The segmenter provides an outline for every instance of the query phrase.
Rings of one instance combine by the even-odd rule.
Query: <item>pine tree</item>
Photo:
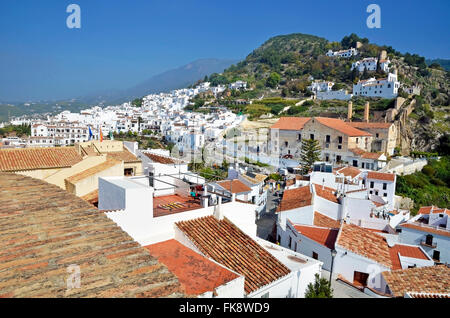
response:
[[[313,166],[314,162],[315,162],[320,160],[321,148],[320,148],[318,140],[307,139],[303,139],[302,141],[301,148],[300,163],[304,174],[308,173],[309,169]]]
[[[315,274],[315,282],[308,285],[307,290],[305,294],[305,298],[333,298],[333,290],[330,285],[328,280],[324,278],[320,278],[319,274]]]

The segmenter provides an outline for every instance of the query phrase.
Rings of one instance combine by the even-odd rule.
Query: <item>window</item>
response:
[[[133,176],[134,174],[134,169],[132,168],[125,168],[124,171],[124,176]]]
[[[433,260],[440,261],[440,251],[435,251],[437,250],[433,251]]]
[[[331,138],[330,135],[326,135],[326,143],[330,143]]]
[[[312,253],[312,258],[318,260],[318,254],[315,252]]]
[[[383,190],[386,190],[387,188],[387,183],[383,183]]]
[[[428,245],[432,246],[433,244],[433,236],[429,234],[427,235],[426,236],[426,245]]]
[[[292,243],[292,239],[290,236],[289,238],[289,248],[291,248]]]
[[[301,134],[298,134],[298,140],[301,141]]]
[[[387,193],[383,193],[383,197],[387,197]]]
[[[314,134],[310,134],[310,139],[313,140],[314,140]]]
[[[357,160],[353,160],[353,167],[358,167],[358,161]]]
[[[370,183],[370,188],[374,188],[374,183],[372,180]]]
[[[338,155],[336,157],[336,162],[341,162],[341,157],[342,156]]]
[[[376,138],[379,138],[379,133],[376,133]]]
[[[344,137],[340,136],[338,138],[338,143],[342,143],[343,138]]]

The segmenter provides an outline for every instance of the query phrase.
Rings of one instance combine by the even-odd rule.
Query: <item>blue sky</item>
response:
[[[226,1],[156,0],[47,0],[43,1],[27,0],[1,0],[0,5],[0,100],[56,99],[80,96],[104,89],[128,88],[155,74],[183,65],[200,58],[223,58],[242,59],[269,38],[276,35],[300,32],[324,37],[332,41],[340,41],[342,37],[353,32],[362,37],[368,37],[370,42],[390,45],[399,51],[417,53],[428,58],[450,58],[449,30],[450,26],[450,1],[446,0],[399,0],[393,1],[370,0],[312,1],[294,0],[230,0]],[[71,2],[81,6],[82,29],[67,29],[66,24],[66,8]],[[369,29],[366,25],[366,7],[374,2],[381,7],[381,29]]]

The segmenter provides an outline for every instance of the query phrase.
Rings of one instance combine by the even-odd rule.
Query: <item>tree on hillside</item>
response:
[[[369,40],[366,38],[361,38],[354,33],[350,34],[352,35],[346,36],[342,39],[341,44],[343,48],[351,48],[351,47],[355,48],[357,42],[362,42],[360,43],[365,44],[369,43]]]
[[[301,144],[301,148],[300,163],[302,167],[302,171],[304,175],[305,174],[308,173],[309,169],[313,166],[314,162],[319,161],[320,157],[321,149],[318,140],[307,139],[303,139]]]
[[[311,283],[307,286],[307,290],[305,294],[305,298],[333,298],[333,289],[331,288],[328,280],[324,278],[320,278],[319,274],[315,274],[315,280],[314,284],[312,283]]]
[[[266,82],[266,86],[272,88],[276,88],[276,87],[279,83],[281,79],[281,77],[278,73],[274,72],[272,72],[268,78]]]

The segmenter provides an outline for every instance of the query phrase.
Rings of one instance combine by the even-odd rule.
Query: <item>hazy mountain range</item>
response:
[[[214,73],[220,73],[233,64],[238,62],[238,60],[212,59],[200,59],[178,68],[167,71],[151,77],[135,86],[124,90],[113,90],[100,92],[77,98],[81,102],[92,104],[104,103],[113,104],[117,104],[153,93],[166,92],[176,89],[184,88],[202,79],[207,75]]]
[[[0,122],[7,121],[9,117],[34,114],[40,114],[50,112],[59,112],[63,110],[69,110],[73,112],[77,112],[83,109],[96,105],[115,105],[153,93],[168,92],[175,89],[184,88],[195,83],[196,81],[201,80],[207,75],[215,73],[220,73],[233,64],[238,62],[238,60],[224,59],[211,59],[200,59],[183,66],[155,75],[133,87],[121,90],[108,90],[98,91],[85,96],[80,96],[72,99],[53,101],[38,101],[30,103],[5,101],[0,99]]]

